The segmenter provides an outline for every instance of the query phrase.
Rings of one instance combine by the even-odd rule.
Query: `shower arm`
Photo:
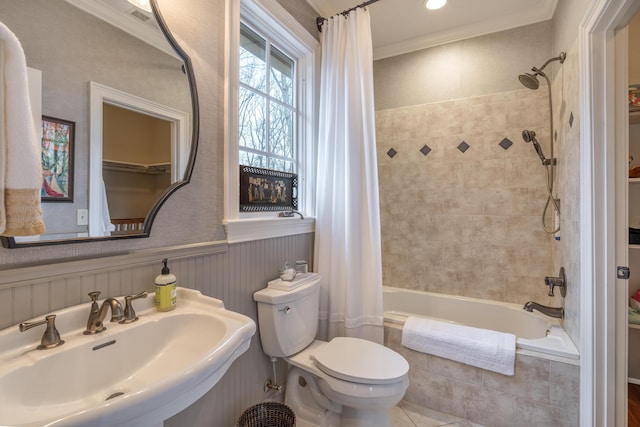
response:
[[[554,61],[558,61],[562,64],[566,58],[566,54],[563,52],[561,52],[559,56],[549,59],[544,63],[542,67],[541,67],[536,71],[539,71],[544,77],[544,74],[542,74],[542,70],[550,63]]]

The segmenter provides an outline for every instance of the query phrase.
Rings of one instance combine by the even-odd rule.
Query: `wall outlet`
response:
[[[88,210],[86,209],[78,209],[77,212],[77,225],[88,225]]]

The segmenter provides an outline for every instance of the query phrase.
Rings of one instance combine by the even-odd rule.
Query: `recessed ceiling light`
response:
[[[446,4],[447,0],[426,0],[425,5],[426,9],[434,10],[438,9],[442,7]]]
[[[146,11],[150,13],[152,12],[151,3],[150,5],[150,0],[128,0],[129,2],[137,7]]]

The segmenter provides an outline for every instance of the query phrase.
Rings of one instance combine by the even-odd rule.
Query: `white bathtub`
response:
[[[535,312],[531,313],[523,310],[522,305],[434,293],[410,290],[384,286],[384,312],[385,322],[402,326],[407,316],[416,316],[432,318],[490,330],[511,333],[517,336],[516,345],[518,350],[538,353],[542,356],[546,355],[574,359],[579,359],[578,351],[558,320]]]

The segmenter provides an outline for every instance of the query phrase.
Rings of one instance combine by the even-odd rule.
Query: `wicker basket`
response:
[[[294,412],[287,406],[281,403],[275,402],[262,402],[247,409],[240,417],[237,423],[237,427],[295,427],[296,423],[296,418]]]

